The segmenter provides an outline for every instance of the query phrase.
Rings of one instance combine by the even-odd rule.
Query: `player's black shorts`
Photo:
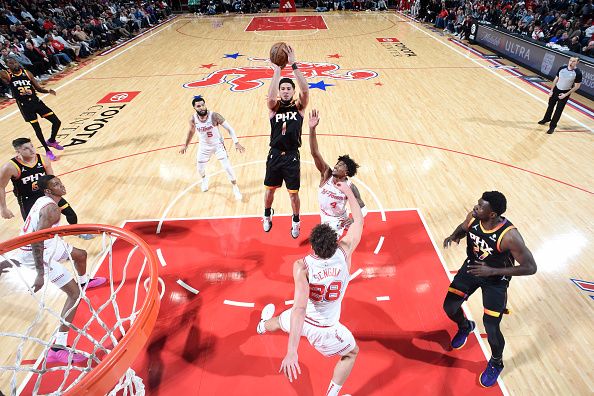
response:
[[[28,122],[35,122],[37,119],[37,114],[43,117],[47,116],[54,112],[44,103],[40,100],[32,100],[30,101],[22,101],[24,102],[17,101],[18,106],[25,121]]]
[[[459,296],[466,299],[471,295],[480,287],[482,292],[483,305],[485,314],[501,318],[506,309],[507,297],[507,289],[509,285],[509,277],[480,277],[472,275],[466,272],[467,261],[455,276],[449,287],[448,292]]]
[[[297,192],[300,187],[300,155],[298,150],[284,152],[277,149],[271,148],[268,154],[266,165],[266,173],[264,183],[265,186],[273,188],[280,187],[284,181],[287,189],[291,192]]]
[[[27,220],[26,219],[30,211],[37,200],[44,195],[35,195],[30,197],[17,197],[17,201],[18,201],[21,213],[23,220]],[[62,197],[57,204],[61,211],[68,207],[69,203]]]

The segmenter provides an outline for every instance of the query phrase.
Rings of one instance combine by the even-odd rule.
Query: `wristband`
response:
[[[291,64],[292,70],[298,70],[298,68],[297,63],[293,63],[292,66]]]

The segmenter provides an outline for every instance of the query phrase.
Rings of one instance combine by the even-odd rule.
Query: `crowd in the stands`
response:
[[[126,2],[122,1],[62,0],[58,1],[36,0],[0,1],[0,68],[6,69],[6,58],[15,58],[21,66],[42,81],[46,80],[70,66],[75,66],[79,60],[128,40],[165,19],[171,14],[171,7],[164,1]],[[0,95],[11,96],[6,86],[1,86]]]
[[[402,0],[400,4],[401,9],[409,9],[413,16],[434,24],[438,28],[443,29],[464,38],[465,34],[465,21],[467,26],[470,19],[486,22],[515,34],[523,35],[562,50],[567,50],[594,58],[594,43],[593,39],[594,27],[593,19],[594,15],[592,0],[569,1],[565,0],[478,0],[470,1],[417,0],[413,2]]]

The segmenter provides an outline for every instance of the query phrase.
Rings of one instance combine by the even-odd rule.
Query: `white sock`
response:
[[[87,283],[88,283],[88,277],[85,273],[85,275],[80,275],[78,276],[78,280],[79,284],[83,285]]]
[[[57,332],[54,344],[58,346],[66,346],[67,344],[68,331],[64,332]]]
[[[338,396],[339,392],[342,387],[342,386],[337,384],[332,381],[331,381],[328,388],[326,395],[327,396]]]

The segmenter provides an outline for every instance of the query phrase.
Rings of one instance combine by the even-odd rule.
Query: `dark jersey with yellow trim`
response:
[[[19,73],[14,73],[8,69],[7,71],[10,78],[9,86],[11,90],[13,97],[17,102],[22,103],[28,103],[39,100],[36,94],[35,89],[31,80],[25,72],[22,68]]]
[[[270,118],[271,132],[270,147],[283,151],[293,151],[298,150],[301,145],[301,141],[303,118],[298,109],[295,100],[292,100],[288,103],[279,102],[278,108],[274,115]]]
[[[13,191],[17,198],[24,199],[24,198],[31,199],[36,199],[44,195],[42,191],[38,187],[38,179],[42,176],[46,175],[46,170],[41,156],[37,154],[37,160],[33,165],[29,166],[21,162],[15,157],[11,159],[11,163],[17,168],[19,173],[16,178],[11,178],[14,187]]]
[[[468,258],[467,262],[470,264],[482,262],[491,267],[498,268],[510,267],[514,265],[514,259],[512,255],[509,251],[502,252],[500,249],[500,244],[503,237],[508,231],[515,228],[511,222],[505,218],[498,226],[491,230],[485,230],[481,224],[480,220],[473,218],[469,224],[467,235],[467,254]]]

